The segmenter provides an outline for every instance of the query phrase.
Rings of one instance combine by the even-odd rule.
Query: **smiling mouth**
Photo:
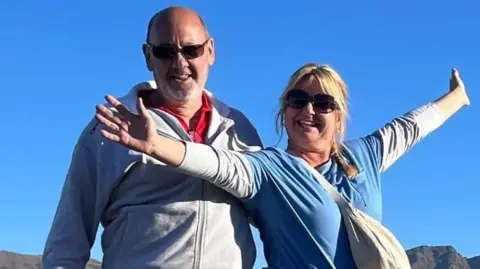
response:
[[[316,124],[312,121],[308,120],[298,120],[297,123],[298,124],[303,127],[318,127],[318,124]]]
[[[191,79],[191,75],[187,74],[183,74],[179,75],[172,75],[171,74],[170,79],[174,80],[178,82],[183,82],[189,79],[190,77]]]

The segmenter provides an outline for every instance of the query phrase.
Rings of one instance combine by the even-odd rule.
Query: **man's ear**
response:
[[[215,60],[215,46],[213,38],[209,38],[211,39],[208,41],[206,48],[207,46],[208,58],[208,62],[210,66],[213,65],[213,64]]]
[[[147,44],[143,44],[142,46],[142,50],[144,55],[147,68],[151,73],[153,70],[153,65],[151,61],[151,60],[153,56],[149,47]]]

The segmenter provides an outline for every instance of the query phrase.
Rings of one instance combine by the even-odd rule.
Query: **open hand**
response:
[[[103,105],[97,105],[95,117],[100,122],[106,127],[101,130],[102,135],[107,139],[121,144],[131,149],[148,154],[152,153],[154,146],[154,137],[157,135],[155,123],[145,107],[141,98],[137,98],[137,109],[139,116],[132,113],[120,102],[112,96],[108,95],[105,98],[107,102],[111,104],[116,111],[107,108]]]
[[[464,101],[464,105],[470,105],[470,101],[468,96],[466,92],[465,86],[461,78],[460,77],[458,70],[454,68],[453,67],[450,79],[450,91],[458,93],[461,96]]]

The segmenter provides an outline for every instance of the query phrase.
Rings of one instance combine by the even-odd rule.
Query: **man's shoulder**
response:
[[[215,107],[219,113],[221,117],[227,118],[233,121],[238,128],[238,129],[243,130],[249,130],[253,129],[256,130],[250,119],[246,114],[246,113],[239,109],[225,103],[220,100],[216,99],[215,102]]]
[[[98,154],[106,151],[110,152],[115,149],[122,148],[122,146],[103,137],[101,133],[103,126],[94,116],[87,123],[80,132],[76,144],[77,147],[82,147],[87,149]]]
[[[90,118],[86,124],[84,124],[83,128],[80,132],[80,137],[79,135],[78,142],[81,143],[85,143],[94,141],[99,139],[101,135],[100,131],[102,127],[100,122],[94,117]]]
[[[263,144],[259,135],[257,129],[253,124],[249,117],[243,111],[220,100],[213,96],[210,92],[209,94],[213,101],[213,105],[218,112],[220,116],[228,119],[234,122],[233,129],[238,139],[247,145],[252,146],[258,146],[263,147]]]
[[[228,116],[227,117],[235,121],[236,122],[246,122],[250,124],[251,124],[251,120],[250,119],[246,114],[246,113],[239,109],[238,108],[229,106],[230,112]]]

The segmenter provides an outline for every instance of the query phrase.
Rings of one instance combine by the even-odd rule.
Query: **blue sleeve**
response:
[[[380,171],[382,163],[382,143],[381,138],[377,133],[373,133],[373,134],[357,139],[345,142],[347,149],[351,154],[354,159],[353,161],[358,165],[363,166],[360,168],[371,170],[377,173]]]
[[[252,190],[251,195],[244,200],[249,200],[253,199],[260,194],[262,189],[265,185],[265,183],[269,180],[268,165],[266,164],[267,160],[267,154],[263,150],[261,151],[246,153],[245,156],[250,166],[251,172],[251,178]]]
[[[264,151],[260,151],[256,152],[246,153],[245,156],[250,166],[251,171],[251,175],[252,191],[251,195],[245,198],[240,199],[245,207],[248,213],[248,218],[251,225],[258,228],[258,211],[259,205],[261,205],[264,199],[269,198],[265,196],[267,186],[269,181],[271,181],[269,170],[269,165],[265,162],[268,162],[267,155]],[[271,170],[274,167],[270,167]]]
[[[381,138],[378,133],[374,133],[372,134],[367,136],[363,138],[362,139],[363,142],[370,158],[371,165],[379,172],[382,164],[382,142]]]

